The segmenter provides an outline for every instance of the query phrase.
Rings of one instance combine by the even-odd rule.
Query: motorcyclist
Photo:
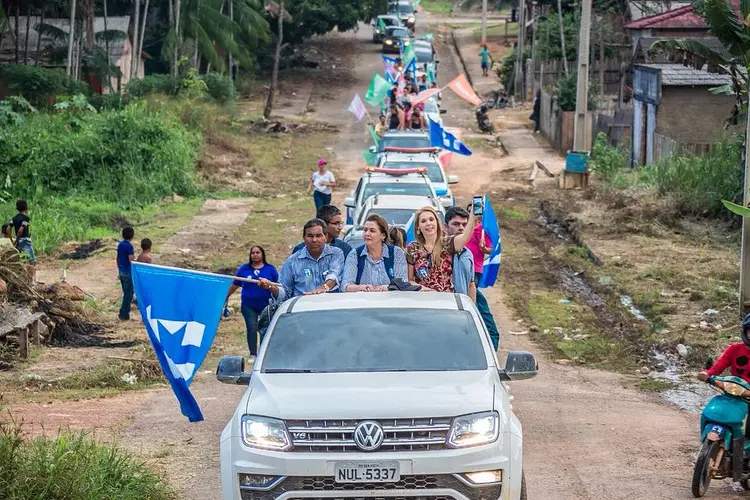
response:
[[[732,376],[738,376],[750,384],[750,314],[745,316],[741,329],[740,334],[742,342],[735,343],[726,348],[717,361],[712,365],[710,369],[700,372],[696,377],[702,381],[707,381],[710,376],[718,376],[728,368]]]
[[[492,125],[487,115],[487,110],[488,108],[486,104],[482,104],[481,106],[476,109],[475,113],[478,126],[481,131],[489,131],[492,129]]]

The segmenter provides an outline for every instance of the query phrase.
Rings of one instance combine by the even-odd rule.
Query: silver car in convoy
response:
[[[473,302],[465,295],[436,292],[375,292],[329,294],[298,297],[284,302],[273,317],[253,367],[247,372],[242,356],[223,357],[217,369],[218,380],[247,387],[220,438],[220,475],[223,500],[288,500],[305,498],[411,500],[527,500],[523,468],[523,435],[521,423],[513,412],[508,381],[533,377],[538,369],[534,355],[526,352],[510,352],[501,368],[484,324]]]

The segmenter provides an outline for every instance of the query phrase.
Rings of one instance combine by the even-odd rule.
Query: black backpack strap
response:
[[[364,269],[367,254],[362,254],[362,251],[365,247],[365,245],[361,245],[354,250],[352,250],[356,252],[357,260],[357,274],[355,284],[359,285],[361,280]]]

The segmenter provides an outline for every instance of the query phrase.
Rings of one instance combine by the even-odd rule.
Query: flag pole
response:
[[[235,281],[240,281],[259,284],[260,280],[255,279],[208,272],[175,267],[144,263],[135,262],[131,262],[131,265],[137,266],[141,266],[172,271],[185,271],[196,274],[213,277],[227,279]],[[272,285],[277,286],[284,286],[279,283],[271,282]]]

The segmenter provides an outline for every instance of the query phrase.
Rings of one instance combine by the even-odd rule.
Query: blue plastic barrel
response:
[[[589,153],[584,151],[567,151],[565,169],[567,172],[584,173],[588,173],[588,167]]]

